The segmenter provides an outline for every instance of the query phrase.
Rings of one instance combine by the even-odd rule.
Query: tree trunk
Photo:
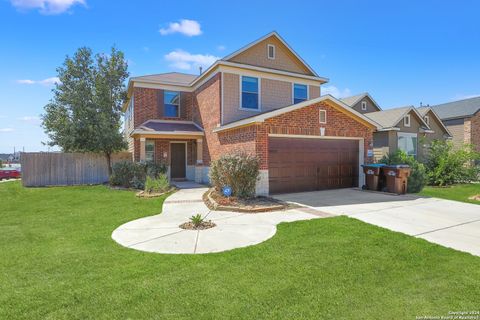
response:
[[[106,156],[108,168],[108,171],[110,177],[112,173],[111,157],[111,153],[107,153],[105,154]]]

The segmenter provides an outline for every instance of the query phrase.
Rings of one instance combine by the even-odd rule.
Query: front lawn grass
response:
[[[480,201],[472,200],[468,199],[469,197],[480,194],[480,183],[474,183],[470,184],[462,184],[446,187],[434,187],[428,186],[423,189],[418,195],[427,196],[441,198],[445,199],[465,202],[469,203],[480,204]]]
[[[112,190],[104,186],[25,189],[19,182],[0,183],[0,319],[213,319],[266,319],[410,319],[424,315],[446,315],[449,311],[478,310],[480,291],[480,258],[367,224],[351,218],[340,217],[281,224],[273,238],[259,245],[216,254],[200,255],[167,255],[141,252],[122,247],[111,240],[111,233],[116,227],[130,220],[160,212],[163,198],[137,199],[133,192]]]

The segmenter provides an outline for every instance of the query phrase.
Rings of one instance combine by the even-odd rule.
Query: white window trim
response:
[[[406,114],[408,115],[405,115],[404,120],[404,126],[406,127],[410,127],[411,125],[411,118],[410,114]],[[408,122],[407,120],[408,118]]]
[[[327,111],[323,109],[320,109],[319,112],[319,123],[322,124],[327,124]],[[321,115],[322,111],[324,113],[325,117],[324,116],[325,120],[323,123],[321,120]]]
[[[366,111],[367,109],[367,103],[366,101],[362,101],[361,104],[361,109],[362,111]]]
[[[306,101],[310,100],[309,89],[309,85],[307,84],[296,82],[292,82],[291,85],[291,90],[292,98],[291,100],[292,104],[295,104],[294,100],[295,100],[294,94],[294,90],[295,84],[300,85],[305,85],[307,89],[307,97],[305,101]]]
[[[165,93],[168,92],[172,92],[177,93],[179,94],[178,109],[178,116],[174,117],[170,116],[166,116],[165,113],[165,100],[163,100],[163,108],[164,108],[163,112],[163,116],[164,118],[168,118],[177,119],[181,117],[181,91],[168,90],[164,90],[163,94],[165,98]]]
[[[147,145],[150,143],[154,144],[153,145],[153,163],[157,162],[156,161],[156,151],[155,153],[156,145],[155,140],[148,140],[148,138],[145,142],[145,161],[147,161]]]
[[[267,44],[267,58],[271,60],[275,60],[276,56],[276,49],[275,45],[269,44]],[[273,57],[270,57],[269,52],[270,54],[270,48],[273,48]]]
[[[253,77],[248,75],[239,75],[239,102],[240,102],[239,106],[239,110],[250,111],[252,111],[256,112],[261,111],[261,78],[259,77]],[[257,78],[258,80],[258,104],[257,102],[258,107],[257,109],[247,108],[243,108],[242,105],[242,79],[244,76],[246,77]]]
[[[425,123],[428,125],[430,125],[429,116],[424,116]]]
[[[418,135],[415,133],[397,132],[397,149],[400,149],[399,143],[399,139],[400,137],[409,138],[413,137],[417,139],[416,142],[416,149],[415,147],[416,153],[415,151],[414,157],[416,158],[418,154]]]

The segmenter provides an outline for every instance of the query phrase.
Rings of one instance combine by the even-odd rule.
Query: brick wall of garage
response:
[[[268,164],[268,133],[277,134],[320,136],[320,127],[325,127],[325,136],[364,138],[364,156],[365,162],[370,162],[373,160],[367,156],[368,149],[372,149],[373,137],[373,129],[362,123],[331,105],[325,102],[321,102],[316,104],[271,118],[266,120],[264,124],[267,139],[259,140],[259,143],[266,144],[264,148],[258,147],[264,153],[262,156]],[[319,117],[319,110],[325,110],[327,115],[327,124],[320,124]]]

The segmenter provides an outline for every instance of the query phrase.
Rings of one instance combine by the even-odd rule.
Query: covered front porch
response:
[[[159,120],[149,120],[133,131],[131,135],[135,142],[134,160],[142,162],[153,162],[167,165],[167,173],[170,180],[179,181],[187,180],[202,183],[207,179],[203,165],[203,140],[204,134],[203,129],[194,123],[189,121]]]

